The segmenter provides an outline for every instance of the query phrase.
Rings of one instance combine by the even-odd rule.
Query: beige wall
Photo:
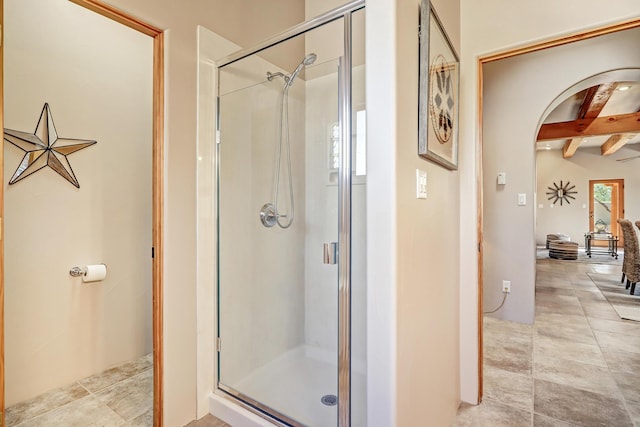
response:
[[[5,127],[30,132],[34,130],[45,101],[49,103],[59,137],[98,140],[97,144],[67,156],[81,187],[77,188],[47,167],[5,189],[5,274],[6,404],[10,405],[151,352],[151,216],[152,42],[147,37],[65,1],[5,0]],[[106,262],[109,272],[105,281],[86,284],[68,274],[71,267]],[[12,145],[5,143],[5,182],[9,181],[24,153]]]
[[[589,180],[612,179],[624,179],[625,217],[633,221],[640,219],[640,201],[635,196],[640,188],[640,170],[638,166],[640,159],[627,162],[618,162],[615,158],[623,158],[637,155],[637,151],[630,148],[623,148],[613,156],[601,156],[599,147],[579,149],[571,159],[563,159],[560,151],[554,150],[541,150],[537,152],[536,159],[537,184],[536,223],[536,244],[546,244],[546,234],[560,232],[570,235],[572,241],[578,242],[580,246],[584,246],[584,234],[589,228]],[[564,182],[570,181],[572,185],[576,185],[577,194],[573,195],[576,199],[562,205],[557,202],[554,207],[546,194],[549,186],[553,187],[554,182],[559,184],[560,179]],[[601,215],[609,215],[604,211]]]
[[[464,401],[477,402],[478,359],[477,324],[477,270],[475,262],[477,255],[476,225],[477,221],[477,166],[478,100],[477,57],[498,51],[503,51],[539,40],[551,38],[638,16],[637,2],[633,0],[616,0],[609,3],[607,9],[602,9],[596,0],[563,2],[548,0],[525,3],[511,3],[495,0],[480,3],[470,0],[463,0],[461,6],[462,97],[460,134],[461,138],[461,224],[461,259],[466,261],[460,264],[461,302],[461,395]],[[493,180],[495,176],[487,176],[486,180]]]
[[[397,155],[395,183],[397,244],[397,362],[398,376],[396,390],[398,400],[396,426],[414,426],[418,423],[433,425],[448,425],[459,403],[458,362],[458,228],[459,202],[457,197],[459,184],[457,172],[444,169],[417,156],[416,151],[417,144],[416,85],[418,73],[417,27],[406,24],[418,16],[418,3],[414,1],[398,1],[396,5],[397,21],[397,52],[396,111],[398,123],[395,145]],[[458,2],[440,1],[433,4],[453,42],[458,40]],[[415,168],[426,170],[428,178],[427,200],[418,200],[415,196]]]
[[[458,211],[458,174],[421,159],[417,154],[417,89],[418,71],[417,26],[408,24],[417,20],[419,3],[415,1],[391,1],[372,5],[367,7],[367,106],[369,123],[368,228],[368,288],[370,303],[369,329],[383,336],[381,340],[369,343],[369,422],[379,425],[413,426],[417,423],[432,425],[448,425],[458,407]],[[458,39],[457,2],[435,2],[435,6],[455,44]],[[416,167],[426,170],[428,175],[428,198],[422,201],[415,198]],[[385,380],[390,385],[391,395],[379,395],[371,390],[385,385]],[[390,363],[389,373],[381,374],[377,368],[384,363]],[[389,316],[386,326],[381,324],[381,313]],[[391,345],[390,351],[377,348]]]

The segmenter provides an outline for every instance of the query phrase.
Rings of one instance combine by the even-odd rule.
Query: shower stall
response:
[[[364,0],[357,0],[319,16],[258,45],[217,61],[218,90],[216,162],[217,204],[217,393],[279,425],[308,426],[366,426],[366,250],[365,234],[366,138],[364,30]]]

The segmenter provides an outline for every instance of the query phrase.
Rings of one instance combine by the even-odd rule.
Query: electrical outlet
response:
[[[502,283],[502,291],[505,293],[510,293],[511,287],[511,282],[507,280],[503,280]]]

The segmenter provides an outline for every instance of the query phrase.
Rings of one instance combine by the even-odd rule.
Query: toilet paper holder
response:
[[[69,272],[69,274],[73,277],[80,277],[86,275],[86,271],[79,267],[73,267]]]
[[[87,275],[87,270],[77,266],[70,269],[69,274],[73,277],[82,277]],[[102,264],[105,266],[106,268],[106,264]]]

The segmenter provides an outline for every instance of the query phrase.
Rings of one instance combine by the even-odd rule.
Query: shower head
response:
[[[306,55],[289,77],[288,81],[286,82],[285,89],[292,85],[295,78],[304,66],[310,65],[314,63],[317,57],[316,53],[311,53]]]
[[[317,57],[318,56],[314,53],[310,53],[303,59],[302,64],[304,64],[306,66],[310,65],[314,63]]]

